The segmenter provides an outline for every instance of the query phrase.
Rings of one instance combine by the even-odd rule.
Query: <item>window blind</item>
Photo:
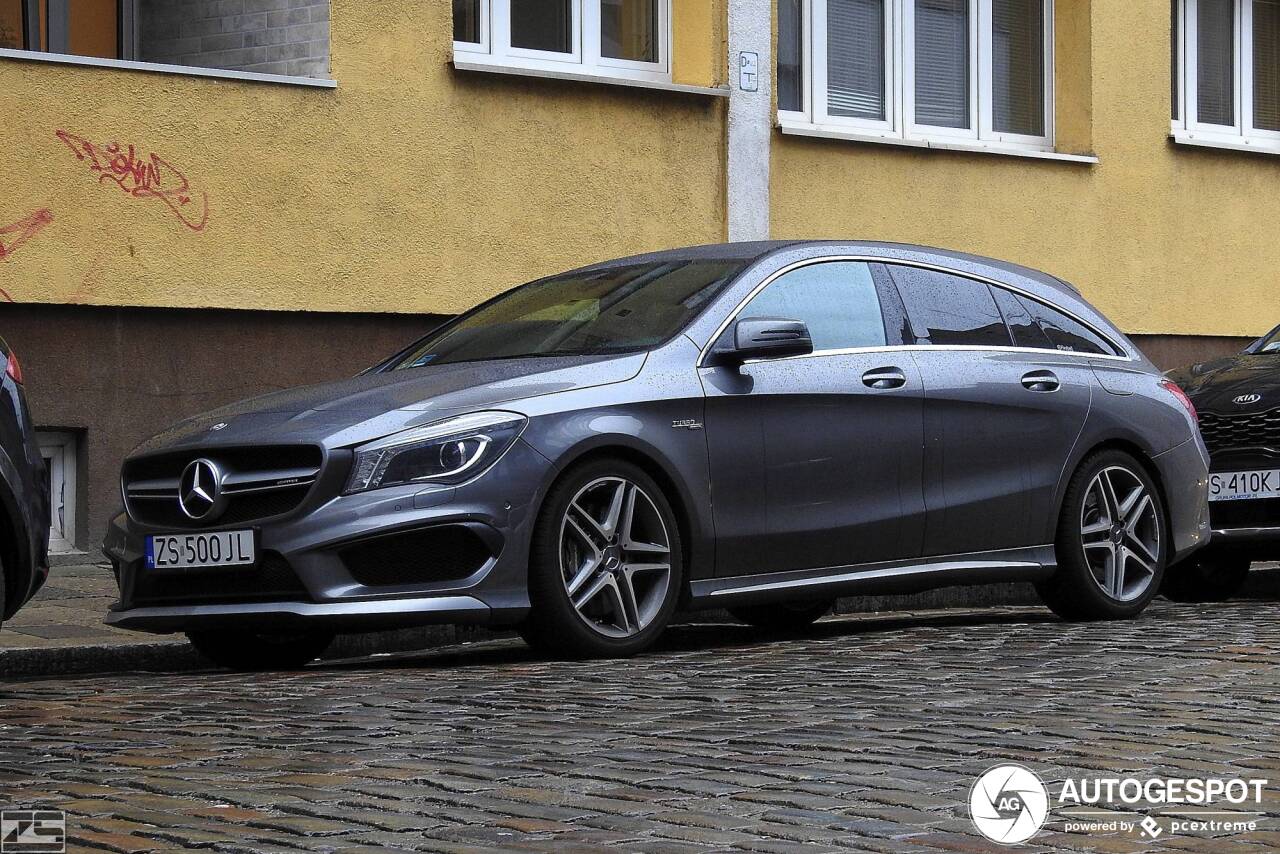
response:
[[[885,11],[884,0],[827,0],[827,112],[833,115],[878,120],[885,120],[885,67],[886,47],[884,41]]]
[[[1235,57],[1234,34],[1234,12],[1235,0],[1199,0],[1197,19],[1197,102],[1198,118],[1201,123],[1231,126],[1235,125],[1234,82]]]
[[[970,128],[969,0],[915,0],[915,123],[941,127]]]
[[[1254,0],[1253,13],[1253,42],[1254,110],[1253,125],[1258,129],[1280,131],[1280,0]]]
[[[601,0],[601,55],[605,57],[641,62],[658,62],[658,0]]]
[[[993,128],[996,132],[1043,136],[1045,132],[1044,101],[1044,5],[1042,0],[992,0],[992,114]]]

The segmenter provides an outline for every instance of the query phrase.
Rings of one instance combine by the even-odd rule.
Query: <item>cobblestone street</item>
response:
[[[700,624],[673,629],[657,653],[624,662],[547,662],[534,659],[518,641],[496,641],[425,654],[321,665],[293,675],[123,674],[10,683],[0,706],[0,801],[13,808],[48,807],[66,810],[71,847],[142,851],[199,847],[221,851],[521,849],[563,851],[611,846],[632,851],[708,849],[920,851],[1005,850],[978,837],[968,819],[967,795],[977,775],[1000,760],[1024,763],[1049,782],[1090,774],[1249,777],[1270,779],[1258,830],[1219,838],[1167,833],[1153,844],[1134,833],[1066,833],[1058,810],[1030,849],[1258,851],[1280,848],[1280,624],[1274,599],[1213,606],[1175,606],[1159,600],[1138,622],[1066,625],[1035,608],[827,619],[801,638],[761,640],[739,625]]]

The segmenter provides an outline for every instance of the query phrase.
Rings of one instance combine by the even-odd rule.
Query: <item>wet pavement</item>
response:
[[[978,775],[998,761],[1021,762],[1049,782],[1092,774],[1269,778],[1256,831],[1213,836],[1167,832],[1153,842],[1133,832],[1069,832],[1058,810],[1027,849],[1261,851],[1280,849],[1280,605],[1272,597],[1214,605],[1175,605],[1159,600],[1139,621],[1066,625],[1037,607],[828,618],[800,637],[763,638],[742,625],[704,623],[673,628],[656,652],[627,661],[558,662],[535,659],[519,641],[494,641],[425,653],[325,664],[288,674],[132,673],[9,682],[0,692],[0,806],[65,810],[71,848],[134,851],[200,848],[219,851],[374,850],[756,850],[1007,851],[979,837],[968,817],[968,793]]]

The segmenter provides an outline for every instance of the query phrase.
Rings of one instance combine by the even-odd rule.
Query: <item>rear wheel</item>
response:
[[[280,670],[297,669],[319,657],[332,642],[334,635],[330,633],[307,632],[287,635],[236,631],[199,631],[187,633],[187,637],[200,654],[219,666],[240,671]]]
[[[1056,538],[1057,572],[1037,588],[1046,605],[1066,620],[1089,620],[1131,618],[1142,612],[1160,588],[1168,550],[1164,510],[1154,482],[1135,458],[1120,451],[1106,451],[1085,461],[1073,476],[1065,496]]]
[[[675,608],[683,574],[679,528],[671,505],[656,482],[641,468],[622,460],[600,459],[573,469],[552,489],[544,503],[534,533],[529,574],[532,614],[520,633],[536,650],[577,657],[628,656],[649,647],[667,625]]]
[[[1211,553],[1197,555],[1169,569],[1160,592],[1167,598],[1176,602],[1206,602],[1225,601],[1238,593],[1247,579],[1251,562],[1248,557],[1221,553]]]
[[[792,631],[801,629],[812,624],[830,611],[835,604],[834,600],[826,599],[817,601],[791,602],[781,602],[762,605],[733,607],[728,609],[729,613],[740,621],[756,627],[770,631]]]

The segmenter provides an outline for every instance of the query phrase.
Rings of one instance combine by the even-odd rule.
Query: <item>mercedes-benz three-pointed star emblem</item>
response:
[[[201,520],[211,515],[220,504],[221,492],[221,472],[216,464],[208,459],[201,458],[193,461],[183,471],[179,486],[179,503],[184,514],[193,520]]]

